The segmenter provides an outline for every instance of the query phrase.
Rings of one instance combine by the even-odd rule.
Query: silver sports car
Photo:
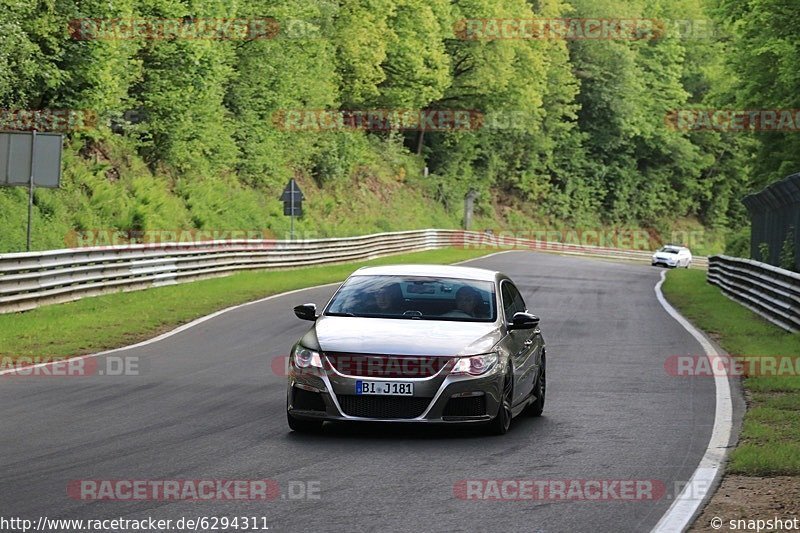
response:
[[[287,416],[292,431],[317,431],[325,421],[359,421],[486,424],[493,434],[506,434],[514,417],[521,413],[539,417],[544,407],[546,388],[545,344],[539,328],[539,317],[529,313],[521,294],[508,275],[483,269],[435,265],[399,265],[357,269],[340,287],[320,314],[313,303],[293,308],[299,318],[315,322],[290,352],[288,377]]]

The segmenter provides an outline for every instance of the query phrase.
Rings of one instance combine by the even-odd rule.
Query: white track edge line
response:
[[[653,533],[670,533],[681,532],[690,526],[703,504],[707,502],[713,494],[717,481],[721,478],[728,452],[728,448],[733,428],[733,407],[730,382],[724,373],[715,373],[714,378],[716,394],[716,404],[714,424],[707,448],[691,478],[653,529]],[[666,300],[661,290],[667,271],[662,271],[660,280],[654,288],[658,301],[669,314],[700,343],[714,369],[712,358],[722,355],[711,342],[670,304]]]

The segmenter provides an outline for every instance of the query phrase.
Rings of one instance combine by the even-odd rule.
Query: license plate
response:
[[[392,382],[370,381],[362,381],[356,381],[356,395],[394,395],[413,396],[413,383],[407,382]]]

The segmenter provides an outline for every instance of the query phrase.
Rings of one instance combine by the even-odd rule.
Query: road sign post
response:
[[[33,207],[34,193],[35,151],[36,141],[36,132],[35,129],[32,133],[30,156],[30,169],[29,184],[28,207],[27,227],[26,238],[26,251],[30,252],[31,244],[32,214]]]
[[[293,177],[288,183],[283,192],[280,199],[284,202],[284,215],[290,216],[290,240],[294,240],[294,220],[295,216],[302,216],[302,203],[304,197],[302,192]]]
[[[0,186],[28,186],[28,212],[26,238],[26,250],[30,251],[31,246],[32,216],[35,187],[58,188],[60,183],[61,171],[61,158],[63,135],[51,133],[42,133],[35,131],[29,132],[0,132]]]

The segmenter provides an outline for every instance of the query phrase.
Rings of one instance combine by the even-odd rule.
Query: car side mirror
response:
[[[513,315],[511,322],[508,326],[508,330],[532,329],[538,326],[540,322],[540,318],[538,316],[525,312],[518,312]]]
[[[308,304],[299,305],[294,308],[294,312],[297,317],[304,320],[314,321],[318,318],[316,304],[312,303],[306,303]]]

